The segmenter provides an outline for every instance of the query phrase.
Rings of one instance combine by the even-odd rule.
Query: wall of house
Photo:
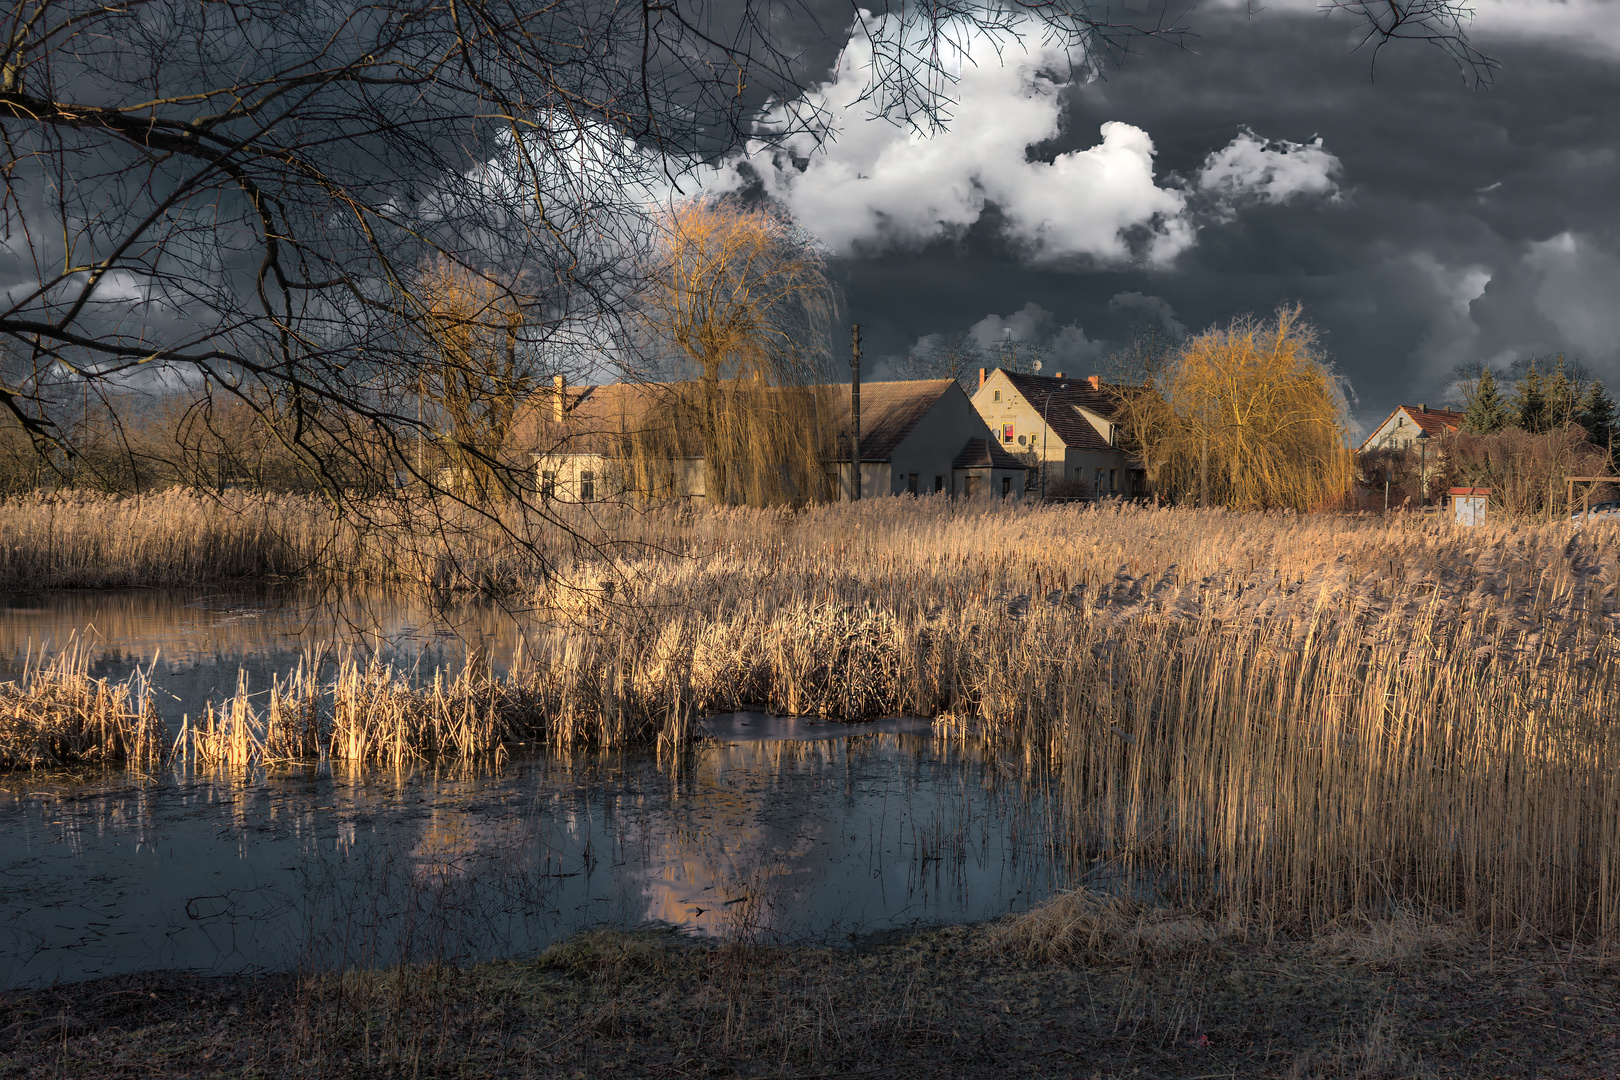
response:
[[[994,437],[964,392],[957,385],[948,388],[898,445],[891,456],[890,492],[894,494],[909,493],[911,475],[917,476],[919,494],[933,493],[937,477],[941,479],[943,492],[955,494],[952,464],[970,439]]]
[[[892,494],[891,463],[864,461],[861,467],[862,480],[861,495],[863,499],[875,498],[883,495]],[[836,479],[839,502],[850,502],[851,490],[851,467],[847,461],[836,464]]]
[[[1025,471],[989,468],[955,469],[949,482],[955,494],[960,497],[994,497],[1010,499],[1022,499],[1025,495]]]
[[[1402,449],[1412,446],[1421,429],[1400,411],[1383,424],[1364,445],[1369,449]]]
[[[1099,494],[1096,482],[1098,469],[1102,469],[1100,494],[1134,494],[1124,452],[1116,450],[1073,449],[1067,446],[1054,430],[1050,430],[1040,413],[1014,387],[999,369],[973,397],[971,403],[1004,450],[1017,455],[1032,454],[1035,461],[1045,463],[1049,486],[1060,477],[1072,480],[1079,479],[1093,496]],[[1083,408],[1079,411],[1101,438],[1108,439],[1113,425],[1105,418]],[[1013,424],[1013,441],[1003,439],[1004,426]],[[1039,488],[1039,473],[1031,472],[1034,487]],[[1110,491],[1110,475],[1115,483]]]
[[[551,497],[567,502],[587,501],[583,497],[586,473],[590,475],[590,501],[621,497],[628,493],[628,484],[616,459],[597,454],[559,454],[534,456],[534,477],[538,489],[545,492],[547,472],[554,473]],[[668,486],[652,493],[655,498],[680,497],[705,497],[703,458],[683,458],[670,461],[666,481]]]

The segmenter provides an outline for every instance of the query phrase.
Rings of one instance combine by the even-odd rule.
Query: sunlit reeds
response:
[[[156,712],[146,680],[139,671],[131,679],[115,682],[90,676],[88,651],[74,644],[49,658],[37,654],[27,659],[21,679],[0,684],[0,770],[74,766],[102,762],[120,762],[145,770],[165,759],[168,732]]]

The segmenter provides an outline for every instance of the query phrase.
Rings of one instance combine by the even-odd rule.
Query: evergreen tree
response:
[[[1601,381],[1594,380],[1580,404],[1577,421],[1587,433],[1588,440],[1595,445],[1610,451],[1612,461],[1617,419],[1617,405]]]
[[[1559,429],[1576,420],[1579,405],[1578,392],[1568,375],[1564,358],[1561,352],[1556,358],[1554,373],[1545,386],[1544,430]]]
[[[1463,430],[1473,434],[1489,434],[1502,429],[1508,422],[1507,409],[1494,373],[1486,367],[1479,376],[1466,400]]]
[[[1517,386],[1513,406],[1518,427],[1533,434],[1548,431],[1548,406],[1545,384],[1537,365],[1532,363]]]

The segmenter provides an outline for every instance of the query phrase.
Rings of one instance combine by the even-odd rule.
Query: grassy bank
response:
[[[792,514],[754,511],[625,517],[613,528],[638,540],[615,560],[577,558],[524,588],[525,649],[503,680],[477,673],[421,687],[387,668],[353,661],[326,682],[307,672],[260,697],[242,696],[189,728],[182,749],[200,764],[240,769],[284,757],[395,764],[417,755],[496,755],[512,740],[563,747],[648,745],[676,755],[700,714],[749,707],[848,719],[902,713],[942,718],[944,734],[1047,784],[1064,805],[1073,864],[1109,866],[1123,885],[1245,925],[1305,931],[1402,901],[1437,907],[1497,936],[1520,927],[1583,941],[1613,941],[1620,925],[1620,736],[1613,723],[1620,684],[1620,529],[1496,524],[1470,530],[1413,518],[1310,517],[881,500]]]
[[[1620,1051],[1620,1020],[1610,1002],[1614,962],[1566,948],[1479,939],[1452,923],[1413,916],[1337,927],[1308,940],[1247,939],[1223,925],[1074,895],[1003,922],[867,940],[848,950],[700,943],[660,932],[584,934],[531,959],[463,968],[436,966],[317,977],[207,978],[158,973],[0,996],[0,1076],[42,1078],[155,1073],[167,1076],[825,1077],[829,1076],[1084,1077],[1592,1077],[1608,1075]]]

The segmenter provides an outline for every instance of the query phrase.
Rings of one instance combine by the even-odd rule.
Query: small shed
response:
[[[1491,492],[1490,487],[1451,487],[1448,493],[1452,502],[1455,523],[1464,526],[1471,526],[1483,523],[1486,518]]]

